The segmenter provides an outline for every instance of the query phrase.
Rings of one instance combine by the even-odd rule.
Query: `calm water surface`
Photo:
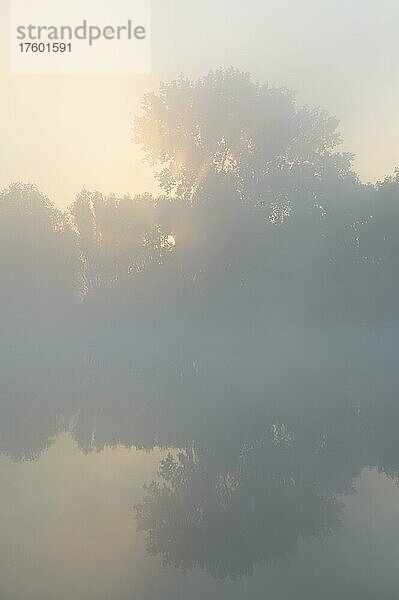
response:
[[[170,356],[134,368],[124,348],[101,355],[64,344],[20,347],[10,352],[3,372],[1,400],[0,515],[2,543],[0,553],[0,597],[6,600],[132,599],[303,599],[393,599],[398,597],[399,515],[399,460],[397,374],[394,365],[395,334],[387,328],[376,331],[330,332],[289,331],[272,334],[273,343],[263,353],[255,352],[256,335],[240,336],[240,344],[222,342],[228,350],[221,354],[216,339],[208,354]]]

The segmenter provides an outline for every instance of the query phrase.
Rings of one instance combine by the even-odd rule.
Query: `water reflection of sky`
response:
[[[332,536],[311,543],[303,542],[299,544],[297,556],[270,566],[256,567],[253,576],[234,582],[217,580],[197,569],[185,575],[173,568],[163,568],[157,557],[147,557],[142,534],[137,532],[132,514],[132,506],[142,496],[142,484],[154,476],[161,453],[115,448],[84,456],[68,436],[64,435],[37,462],[16,464],[5,458],[1,459],[0,517],[2,525],[2,544],[0,567],[2,594],[7,598],[56,598],[62,600],[74,597],[94,599],[141,597],[158,599],[187,598],[261,598],[266,593],[275,598],[317,598],[322,594],[324,598],[349,597],[355,599],[390,598],[396,587],[397,536],[399,532],[398,496],[395,484],[373,470],[364,472],[356,483],[357,493],[345,499],[342,528]]]

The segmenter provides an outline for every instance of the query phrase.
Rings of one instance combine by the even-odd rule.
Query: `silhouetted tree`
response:
[[[302,191],[306,191],[311,205],[318,205],[324,180],[336,181],[355,177],[351,171],[351,155],[335,150],[342,141],[337,131],[338,120],[321,109],[296,108],[293,92],[283,88],[277,88],[252,82],[249,74],[232,68],[227,70],[219,69],[195,81],[183,77],[161,85],[159,93],[146,94],[143,104],[143,115],[137,118],[135,124],[135,140],[143,146],[148,163],[161,169],[157,175],[160,185],[168,194],[172,194],[190,204],[207,200],[213,201],[221,186],[228,189],[230,194],[238,194],[245,203],[269,207],[271,219],[280,219],[291,211],[303,197]]]
[[[25,315],[40,314],[44,317],[59,316],[75,302],[79,293],[79,273],[80,269],[79,258],[75,235],[66,215],[55,207],[35,186],[27,184],[14,184],[0,194],[0,273],[2,281],[2,291],[1,306],[18,312],[18,317],[23,319]]]

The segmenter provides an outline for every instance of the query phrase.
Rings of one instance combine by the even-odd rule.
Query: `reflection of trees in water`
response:
[[[145,487],[142,502],[135,507],[138,529],[145,532],[147,551],[154,556],[159,555],[163,563],[187,570],[199,567],[219,578],[237,578],[251,573],[256,565],[288,558],[298,551],[300,542],[321,538],[335,531],[341,524],[342,496],[353,492],[355,482],[365,467],[376,466],[390,477],[397,478],[399,470],[397,437],[394,431],[399,416],[396,400],[386,402],[368,397],[351,402],[347,399],[324,406],[322,398],[308,413],[309,407],[300,398],[276,411],[269,405],[269,421],[249,401],[246,407],[249,413],[246,420],[236,414],[236,425],[244,423],[244,429],[256,436],[260,426],[265,431],[261,437],[250,437],[245,441],[239,437],[238,427],[231,428],[214,414],[208,415],[210,421],[216,417],[220,437],[211,442],[207,429],[183,450],[174,452],[161,462],[157,478]],[[289,411],[289,426],[272,418]],[[322,377],[318,383],[320,394],[325,391]],[[226,414],[231,409],[226,398]]]
[[[146,487],[144,501],[136,507],[136,516],[139,529],[146,531],[147,550],[152,555],[161,555],[164,565],[171,565],[187,570],[199,566],[217,578],[236,577],[251,574],[255,565],[286,558],[296,552],[298,539],[318,538],[335,530],[340,524],[341,503],[332,495],[325,492],[322,485],[313,479],[304,480],[299,471],[285,470],[284,460],[280,462],[278,471],[269,467],[269,453],[263,445],[244,450],[239,458],[235,471],[221,474],[213,469],[206,457],[200,458],[190,451],[179,452],[175,458],[171,454],[160,464],[159,479]]]
[[[199,566],[218,578],[237,577],[251,573],[254,565],[290,557],[296,552],[300,541],[323,537],[339,527],[342,504],[338,496],[352,492],[354,482],[365,466],[377,466],[391,477],[399,472],[397,435],[398,407],[395,399],[396,377],[383,385],[387,375],[384,369],[372,370],[372,356],[364,355],[360,361],[370,369],[370,377],[363,384],[369,387],[371,380],[380,392],[379,397],[359,384],[360,374],[352,362],[352,376],[330,388],[332,376],[342,375],[342,365],[351,358],[349,354],[338,361],[335,347],[330,350],[329,372],[315,351],[309,364],[300,354],[310,350],[309,344],[282,351],[286,359],[283,371],[277,374],[278,360],[272,365],[265,363],[247,373],[228,364],[232,357],[226,351],[214,371],[208,366],[203,374],[188,363],[182,377],[172,363],[162,371],[153,365],[134,371],[128,357],[115,354],[115,348],[108,348],[108,361],[87,359],[81,369],[73,369],[73,353],[60,355],[49,372],[42,369],[40,382],[36,375],[40,359],[26,355],[19,369],[32,375],[12,380],[2,401],[1,440],[3,450],[14,459],[33,458],[50,444],[56,434],[67,427],[82,450],[88,452],[119,444],[150,449],[157,446],[176,448],[160,465],[159,477],[146,488],[142,502],[137,508],[137,524],[146,534],[148,551],[154,555],[159,554],[164,562],[186,570]],[[291,373],[295,363],[299,373],[295,379],[281,380],[284,369]],[[50,359],[42,348],[41,358],[47,366]],[[320,375],[308,383],[314,371]],[[252,383],[250,393],[243,393]]]
[[[325,535],[339,525],[340,504],[335,497],[349,491],[364,466],[377,466],[394,478],[398,472],[396,335],[398,247],[396,232],[398,173],[375,186],[361,184],[351,169],[351,156],[340,152],[336,120],[323,111],[298,108],[290,92],[252,83],[247,75],[230,70],[214,72],[195,82],[182,78],[145,97],[143,115],[136,120],[135,135],[158,174],[164,196],[155,198],[147,194],[121,198],[83,190],[66,212],[60,211],[33,186],[15,184],[0,194],[0,275],[3,289],[0,300],[0,448],[14,459],[35,458],[61,430],[68,428],[84,452],[122,444],[150,449],[157,445],[182,449],[161,464],[159,480],[150,485],[138,510],[138,524],[147,531],[149,551],[161,554],[166,562],[188,569],[198,564],[218,577],[243,575],[260,562],[281,558],[294,552],[299,539]]]
[[[27,349],[22,361],[2,377],[1,448],[14,459],[31,458],[47,447],[55,435],[67,427],[84,452],[99,451],[105,446],[123,445],[150,449],[157,445],[180,449],[160,465],[160,477],[146,489],[142,503],[137,508],[137,523],[146,532],[149,553],[161,555],[164,562],[187,570],[198,565],[218,577],[237,577],[249,573],[257,563],[282,559],[295,553],[299,541],[324,536],[339,527],[341,506],[336,496],[351,492],[353,483],[365,466],[377,466],[391,476],[399,471],[397,434],[398,410],[395,394],[397,383],[395,374],[374,363],[376,354],[359,356],[357,368],[351,357],[352,350],[346,338],[341,337],[338,344],[347,356],[339,356],[335,345],[323,350],[326,336],[320,335],[312,350],[311,340],[280,349],[285,361],[279,371],[280,355],[250,366],[235,363],[232,348],[219,355],[217,363],[200,361],[196,365],[175,355],[176,361],[152,363],[148,355],[136,369],[125,344],[123,355],[112,345],[96,359],[87,357],[83,363],[74,349],[62,349],[55,358],[47,348]],[[351,372],[344,378],[344,364],[351,363]],[[244,355],[250,350],[242,337]],[[369,375],[362,381],[363,368]]]

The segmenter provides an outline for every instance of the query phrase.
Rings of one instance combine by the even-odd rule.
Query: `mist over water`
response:
[[[397,589],[399,440],[396,432],[399,419],[397,351],[398,293],[398,172],[376,185],[363,185],[354,170],[352,155],[342,152],[337,120],[320,108],[301,107],[289,90],[255,83],[248,74],[234,69],[216,70],[195,81],[182,77],[145,96],[142,111],[135,121],[134,135],[157,178],[162,194],[121,197],[85,190],[62,212],[33,185],[14,183],[0,193],[0,468],[3,484],[0,494],[3,548],[0,552],[0,588],[6,600],[167,598],[312,598],[392,599]]]

